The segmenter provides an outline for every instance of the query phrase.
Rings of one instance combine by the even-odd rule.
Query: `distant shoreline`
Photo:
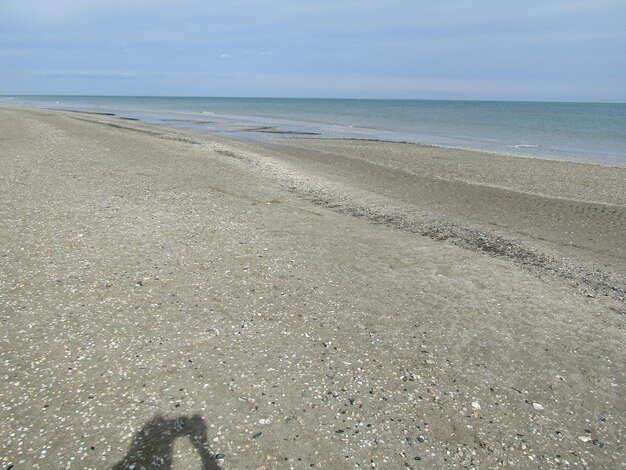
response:
[[[265,139],[267,134],[296,136],[315,135],[328,138],[353,138],[397,142],[406,142],[450,148],[475,150],[493,153],[601,164],[626,167],[626,111],[626,105],[603,103],[502,102],[414,100],[352,100],[282,99],[131,97],[40,96],[36,97],[18,97],[3,101],[8,104],[109,114],[156,123],[194,128],[255,139]],[[254,131],[269,126],[272,130]]]
[[[307,182],[299,192],[306,198],[337,210],[440,240],[445,239],[464,247],[501,256],[539,272],[556,274],[588,289],[608,295],[626,296],[626,255],[623,251],[622,231],[626,229],[626,168],[595,163],[513,155],[429,145],[358,138],[333,138],[279,135],[270,139],[242,139],[240,135],[248,132],[245,127],[225,136],[205,130],[128,120],[125,116],[70,110],[49,110],[73,116],[82,121],[105,124],[114,128],[132,130],[198,144],[207,139],[223,138],[225,147],[216,152],[243,162],[258,160],[259,152],[269,155],[280,167],[293,165],[311,177],[334,182],[326,189],[316,189],[311,193]],[[348,188],[356,194],[367,188],[365,199],[342,193]],[[567,242],[567,261],[563,261],[563,239]],[[591,214],[588,218],[579,218],[579,211]],[[264,170],[274,175],[272,164]],[[554,227],[555,218],[562,221]],[[402,174],[402,185],[397,177]]]
[[[234,99],[265,100],[303,100],[356,101],[387,101],[410,102],[437,102],[460,103],[519,103],[542,104],[572,104],[625,105],[626,101],[573,101],[551,100],[507,100],[485,99],[448,99],[406,98],[360,98],[330,97],[312,97],[292,96],[288,97],[274,96],[215,96],[193,95],[105,95],[71,94],[56,95],[44,94],[0,94],[0,98],[7,98],[11,99],[23,97],[49,97],[53,96],[73,98],[138,98],[159,99],[163,98],[170,99],[223,99],[227,100]]]
[[[585,165],[595,165],[616,168],[626,168],[626,162],[612,161],[590,161],[562,158],[558,158],[542,155],[531,155],[499,151],[492,151],[467,147],[451,146],[408,141],[386,140],[381,138],[326,136],[321,133],[314,132],[282,130],[278,127],[270,126],[247,126],[243,125],[225,126],[220,129],[197,128],[194,124],[212,124],[216,121],[201,119],[182,119],[174,118],[154,120],[125,116],[123,112],[109,112],[91,111],[79,109],[49,108],[42,108],[27,106],[15,106],[17,108],[50,110],[98,116],[109,117],[125,121],[137,121],[169,127],[194,129],[210,133],[217,133],[224,132],[231,133],[233,137],[245,140],[262,141],[267,139],[267,135],[271,134],[271,138],[314,138],[338,141],[356,141],[385,143],[403,145],[410,145],[428,148],[456,151],[479,152],[486,155],[501,156],[517,158],[558,162],[564,162]],[[0,103],[0,107],[11,108],[13,104]]]

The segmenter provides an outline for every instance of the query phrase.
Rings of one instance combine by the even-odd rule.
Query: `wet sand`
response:
[[[624,307],[626,169],[515,157],[405,144],[296,138],[261,143],[89,114],[0,107],[0,307],[2,363],[0,461],[4,468],[168,468],[230,468],[234,469],[331,468],[565,467],[616,468],[625,462]]]

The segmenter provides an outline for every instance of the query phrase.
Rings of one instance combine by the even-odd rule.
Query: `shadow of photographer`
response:
[[[222,454],[213,454],[207,444],[208,437],[206,424],[200,415],[184,416],[172,419],[168,419],[161,415],[157,415],[144,425],[142,429],[136,433],[127,455],[119,462],[113,466],[112,470],[168,469],[172,468],[173,449],[175,441],[179,438],[184,437],[188,438],[197,451],[201,460],[201,470],[222,470],[223,458]]]

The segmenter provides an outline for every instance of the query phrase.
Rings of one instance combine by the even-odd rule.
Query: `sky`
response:
[[[513,100],[626,102],[626,0],[238,0],[218,1],[196,0],[0,0],[0,95],[27,94],[289,97]]]

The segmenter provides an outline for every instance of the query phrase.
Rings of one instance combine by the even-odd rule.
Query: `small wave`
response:
[[[513,147],[518,148],[537,148],[540,146],[536,144],[517,144]]]
[[[206,111],[202,111],[202,114],[207,114],[212,115],[216,114],[214,112]]]

